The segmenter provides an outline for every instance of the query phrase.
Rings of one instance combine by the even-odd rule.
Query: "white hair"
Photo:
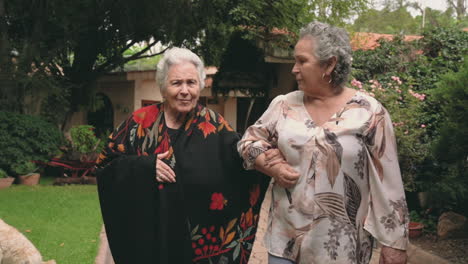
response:
[[[187,49],[175,47],[170,49],[165,52],[163,58],[159,62],[157,66],[156,79],[157,84],[160,88],[161,94],[164,94],[166,87],[167,76],[171,66],[180,64],[186,62],[192,63],[196,68],[198,73],[200,90],[204,89],[206,75],[203,61],[196,54],[191,51]]]

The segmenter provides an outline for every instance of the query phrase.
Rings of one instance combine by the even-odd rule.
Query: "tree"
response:
[[[40,100],[34,100],[44,89],[50,94],[42,104],[43,113],[54,113],[50,120],[66,122],[72,113],[89,106],[94,94],[94,84],[100,76],[130,61],[157,55],[146,53],[158,42],[167,47],[172,45],[185,46],[202,55],[207,63],[217,65],[231,35],[236,28],[243,27],[265,28],[267,33],[273,28],[287,28],[293,32],[314,14],[311,9],[324,4],[328,1],[288,0],[147,0],[128,1],[124,0],[77,0],[65,3],[59,0],[22,0],[8,1],[0,0],[0,52],[2,62],[0,82],[9,84],[7,89],[2,89],[0,99],[9,104],[0,104],[2,108],[11,111],[37,113],[38,104],[25,104],[25,98],[30,98],[30,102],[34,103]],[[335,0],[326,5],[326,14],[337,21],[350,15],[355,5],[362,6],[365,0],[343,1]],[[124,56],[125,52],[135,44],[147,40],[147,46],[130,56]],[[12,52],[18,56],[11,57]]]
[[[457,20],[461,21],[466,15],[466,1],[464,0],[446,0],[446,1],[449,5],[451,7],[454,9],[455,9],[457,16]]]
[[[4,2],[4,9],[1,18],[2,29],[1,35],[7,39],[8,45],[2,47],[2,54],[9,54],[12,50],[18,52],[18,58],[8,59],[2,65],[2,71],[15,85],[9,90],[18,92],[5,94],[9,101],[15,101],[20,106],[26,96],[33,94],[46,85],[53,95],[64,94],[61,105],[67,114],[64,119],[82,106],[87,106],[93,94],[93,83],[104,73],[128,61],[148,56],[144,53],[158,42],[179,44],[186,40],[194,41],[186,37],[193,35],[194,28],[190,22],[190,12],[179,14],[178,7],[190,11],[190,1],[179,0],[173,1],[158,1],[142,0],[138,1],[90,0],[77,0],[64,5],[62,1],[54,0],[20,0]],[[155,39],[146,48],[128,57],[124,57],[123,53],[134,44],[151,38]],[[19,107],[19,112],[25,112],[24,107]]]
[[[391,10],[390,7],[386,7],[382,10],[370,9],[364,12],[356,19],[351,27],[353,31],[360,32],[367,32],[391,34],[417,34],[419,31],[419,25],[417,21],[412,17],[405,6],[398,8],[394,10]]]
[[[309,22],[315,19],[319,21],[341,26],[344,26],[346,20],[352,16],[360,13],[366,10],[367,6],[368,0],[327,0],[315,0],[311,1],[308,1],[308,15],[304,18]]]

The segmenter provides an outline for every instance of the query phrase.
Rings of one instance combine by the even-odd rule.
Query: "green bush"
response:
[[[0,169],[0,170],[0,178],[6,178],[10,176],[6,173],[6,171],[2,169]]]
[[[100,140],[96,136],[94,132],[94,127],[90,125],[80,125],[71,128],[70,130],[71,142],[73,150],[81,154],[86,154],[94,152],[100,152],[99,146],[100,144]]]
[[[373,50],[355,52],[353,58],[353,77],[352,86],[363,89],[373,94],[390,112],[394,125],[397,141],[400,166],[406,190],[412,192],[430,192],[432,213],[437,216],[443,211],[453,210],[468,216],[468,136],[468,123],[465,119],[468,115],[468,61],[468,33],[456,28],[446,28],[441,27],[425,31],[421,40],[405,43],[400,36],[391,41],[381,41],[379,47]]]
[[[426,99],[426,95],[412,91],[412,86],[403,81],[397,76],[381,76],[380,80],[370,80],[363,83],[355,79],[351,80],[351,86],[355,88],[368,93],[376,98],[390,113],[393,124],[398,147],[398,152],[400,167],[406,190],[411,191],[418,189],[417,182],[419,173],[421,169],[420,165],[430,153],[430,149],[428,145],[423,143],[426,132],[426,124],[420,123],[419,118],[422,113],[421,109],[423,103]]]
[[[59,147],[63,142],[63,137],[58,128],[39,117],[8,112],[0,111],[0,167],[4,169],[8,172],[12,172],[12,165],[29,161],[47,161],[53,156],[59,154]]]
[[[25,162],[12,164],[14,165],[11,166],[12,171],[17,175],[27,175],[32,173],[38,169],[37,165],[32,162],[28,161]]]
[[[468,55],[458,72],[452,72],[448,73],[442,77],[441,81],[437,83],[437,88],[430,91],[432,103],[440,106],[442,121],[438,131],[438,135],[432,145],[432,150],[436,163],[433,167],[432,174],[427,176],[431,182],[429,190],[437,202],[437,206],[452,210],[468,213],[468,127],[468,122],[466,118],[468,117]]]

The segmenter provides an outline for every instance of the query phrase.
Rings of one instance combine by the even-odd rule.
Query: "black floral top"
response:
[[[260,206],[266,185],[266,177],[242,169],[241,160],[236,150],[239,137],[220,114],[199,105],[189,114],[183,126],[177,131],[169,131],[164,119],[164,108],[162,103],[138,109],[112,133],[106,148],[98,159],[98,186],[102,212],[111,251],[116,263],[247,263],[254,239]],[[169,151],[170,155],[164,162],[171,166],[176,174],[176,183],[158,183],[155,179],[155,155]]]

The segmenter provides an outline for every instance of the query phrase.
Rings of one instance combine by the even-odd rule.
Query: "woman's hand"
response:
[[[159,182],[164,183],[169,182],[173,183],[176,182],[175,178],[176,176],[174,172],[171,167],[170,167],[165,163],[161,160],[169,156],[169,151],[164,152],[166,153],[159,154],[157,155],[156,164],[156,180]]]
[[[406,251],[389,247],[387,246],[382,246],[379,264],[403,264],[407,263],[407,255]]]
[[[275,183],[281,186],[281,187],[288,188],[293,187],[297,182],[300,176],[301,175],[288,164],[284,162],[285,163],[280,163],[272,167],[273,171],[273,175],[271,176],[275,179]]]
[[[272,167],[275,165],[282,163],[286,163],[286,161],[280,150],[276,148],[272,148],[264,152],[265,154],[265,166],[268,167]]]

